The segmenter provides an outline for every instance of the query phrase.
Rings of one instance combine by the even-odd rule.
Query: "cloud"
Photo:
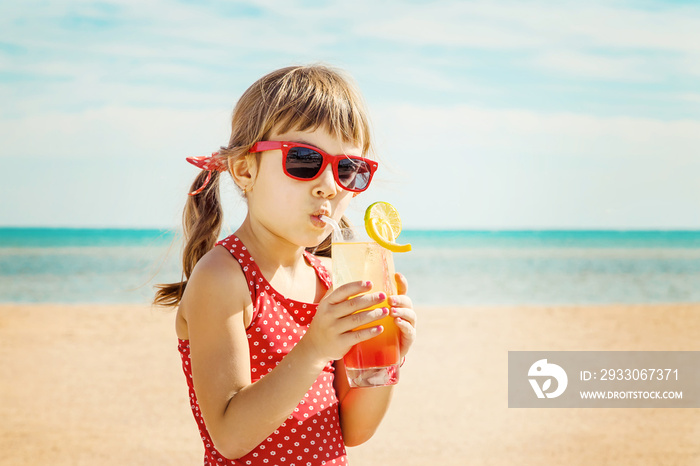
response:
[[[302,45],[311,53],[318,51],[319,39],[328,37],[321,28],[304,28],[304,35],[295,34],[293,28],[277,26],[285,11],[293,12],[293,16],[308,16],[308,11],[269,7],[269,15],[250,15],[249,2],[221,2],[217,9],[197,2],[179,2],[164,0],[155,0],[146,3],[129,0],[101,3],[105,8],[99,9],[90,1],[78,0],[69,2],[55,2],[32,9],[31,4],[23,3],[23,8],[12,7],[0,9],[6,16],[3,20],[7,29],[5,40],[10,43],[18,43],[29,49],[41,48],[51,52],[63,52],[77,56],[102,53],[109,57],[190,59],[199,62],[222,58],[231,50],[244,49],[254,57],[254,51],[297,52]],[[29,27],[35,32],[31,35],[21,34]],[[221,14],[220,9],[225,9],[226,14]]]
[[[682,93],[684,94],[679,94],[674,97],[678,98],[679,100],[696,103],[700,103],[700,93]]]
[[[237,96],[256,78],[275,67],[302,62],[327,61],[355,70],[363,81],[390,87],[391,92],[377,92],[382,99],[444,98],[449,101],[512,100],[514,93],[541,91],[538,84],[555,87],[573,81],[588,85],[565,94],[564,98],[577,98],[576,92],[599,92],[598,82],[605,81],[667,85],[678,82],[682,91],[694,83],[681,77],[700,75],[700,9],[651,3],[657,10],[648,11],[627,3],[442,1],[423,3],[406,2],[334,1],[311,6],[305,1],[275,2],[176,2],[161,0],[146,3],[129,0],[97,3],[80,0],[70,2],[30,3],[0,6],[4,47],[0,49],[0,67],[4,75],[0,93],[7,104],[0,112],[34,111],[127,104],[165,106],[172,102],[212,105]],[[614,97],[632,99],[624,88]]]
[[[660,162],[675,158],[695,157],[700,146],[700,121],[694,120],[666,121],[648,118],[630,117],[606,117],[568,112],[556,112],[546,113],[515,109],[492,109],[461,105],[446,107],[415,106],[406,104],[379,107],[375,118],[385,126],[385,131],[394,135],[387,140],[400,141],[399,134],[412,134],[405,145],[407,149],[415,144],[416,139],[422,139],[422,143],[457,140],[460,146],[465,146],[494,155],[509,157],[543,154],[548,157],[596,157],[633,159],[652,158]]]
[[[222,2],[214,6],[161,0],[146,3],[126,0],[96,4],[78,0],[73,2],[24,3],[10,7],[4,3],[0,8],[0,93],[5,103],[0,114],[16,116],[45,110],[54,111],[125,105],[162,107],[171,105],[230,104],[254,79],[276,67],[299,62],[315,61],[327,55],[326,48],[334,44],[338,30],[327,31],[327,27],[303,27],[301,34],[289,24],[309,25],[315,15],[324,15],[323,11],[311,13],[308,8],[295,11],[290,7],[261,4],[258,8],[267,14],[252,14],[248,3]]]
[[[62,112],[58,113],[45,112],[20,118],[4,120],[0,127],[0,139],[4,141],[0,157],[51,159],[65,159],[74,160],[96,158],[119,158],[132,157],[167,158],[177,153],[181,157],[193,155],[205,155],[228,143],[230,110],[224,107],[214,110],[179,110],[160,108],[105,107],[73,113]]]
[[[670,8],[663,10],[644,10],[630,3],[591,2],[509,1],[499,2],[477,1],[468,2],[442,1],[405,5],[394,15],[357,23],[356,31],[394,41],[403,41],[415,44],[438,44],[448,46],[477,47],[489,49],[530,49],[548,45],[559,46],[585,46],[627,49],[643,49],[682,52],[700,52],[700,8],[690,6]]]
[[[391,42],[419,47],[430,45],[469,50],[475,49],[526,54],[517,60],[539,67],[546,73],[556,70],[569,74],[579,73],[584,77],[604,78],[627,81],[647,80],[671,73],[697,73],[697,63],[700,59],[700,8],[689,6],[670,7],[662,3],[651,4],[665,7],[652,10],[643,10],[631,3],[589,2],[487,2],[483,1],[469,2],[444,1],[401,6],[397,14],[377,17],[371,20],[355,23],[355,33],[379,38]],[[664,59],[672,66],[660,68],[652,66],[660,53],[669,54]]]
[[[457,228],[646,228],[700,226],[700,187],[696,175],[700,170],[700,122],[692,120],[662,121],[648,118],[610,117],[560,112],[546,113],[508,109],[490,109],[459,105],[447,108],[403,105],[381,107],[374,117],[378,125],[383,125],[384,143],[379,151],[395,170],[382,175],[401,180],[398,185],[380,186],[380,195],[397,202],[408,223],[415,218],[420,224]]]
[[[591,78],[631,82],[652,82],[656,80],[656,69],[652,69],[648,60],[638,57],[611,57],[579,52],[549,51],[535,56],[531,62],[534,66],[581,79]]]

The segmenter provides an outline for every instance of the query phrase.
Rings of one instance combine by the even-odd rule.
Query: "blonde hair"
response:
[[[251,147],[257,142],[268,139],[273,130],[282,133],[292,130],[307,131],[322,128],[339,139],[362,148],[362,156],[372,155],[372,145],[370,124],[362,97],[351,80],[338,70],[322,65],[307,65],[282,68],[265,75],[246,90],[233,110],[229,145],[221,148],[218,156],[231,167],[235,161],[247,156]],[[183,212],[183,226],[185,245],[182,258],[183,281],[158,285],[153,304],[167,306],[177,306],[182,298],[187,282],[197,262],[214,247],[221,231],[223,216],[219,191],[220,172],[212,170],[211,179],[205,189],[197,195],[189,196]],[[326,238],[317,248],[310,248],[310,252],[320,255],[330,256],[330,239]],[[191,187],[192,192],[203,184],[208,172],[202,171],[197,176]],[[344,217],[340,224],[348,224]]]

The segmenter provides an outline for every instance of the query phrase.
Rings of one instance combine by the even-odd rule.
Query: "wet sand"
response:
[[[507,354],[509,350],[700,350],[700,304],[684,305],[594,306],[579,307],[419,308],[419,338],[404,367],[390,411],[373,439],[361,446],[348,449],[351,465],[551,465],[700,465],[700,409],[508,409],[507,404]],[[172,312],[132,305],[4,305],[0,305],[0,453],[1,465],[201,465],[203,448],[190,410],[175,337]]]

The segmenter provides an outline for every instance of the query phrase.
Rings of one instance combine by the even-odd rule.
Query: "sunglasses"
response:
[[[313,146],[300,143],[281,141],[261,141],[254,144],[248,152],[253,153],[271,150],[281,150],[283,155],[283,168],[286,175],[297,180],[313,180],[321,174],[330,162],[335,181],[345,190],[353,192],[361,192],[367,189],[378,166],[377,162],[362,157],[347,155],[330,155]]]

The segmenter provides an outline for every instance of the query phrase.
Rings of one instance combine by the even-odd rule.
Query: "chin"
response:
[[[316,233],[308,236],[301,242],[302,246],[306,248],[313,248],[318,246],[332,233],[328,233],[321,231],[317,231]]]

